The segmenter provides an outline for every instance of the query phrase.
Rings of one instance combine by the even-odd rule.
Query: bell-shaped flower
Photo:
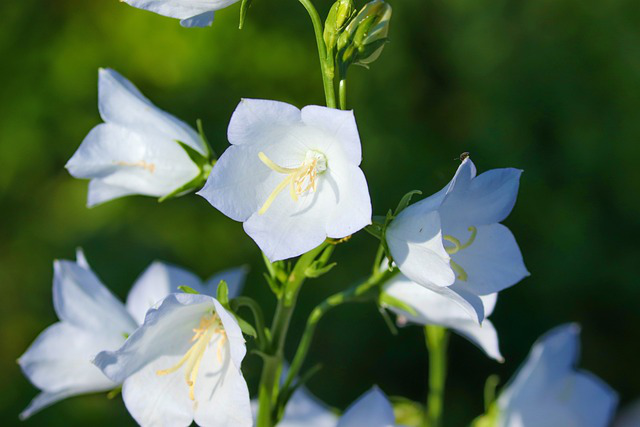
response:
[[[99,111],[104,123],[93,128],[66,165],[70,174],[77,178],[90,179],[88,199],[88,205],[93,206],[123,196],[137,194],[159,197],[166,197],[199,188],[210,168],[205,162],[210,156],[210,151],[206,143],[195,130],[182,121],[156,107],[130,82],[114,70],[99,69]],[[196,164],[194,158],[202,160],[201,166]]]
[[[121,0],[132,6],[141,9],[146,10],[168,17],[180,19],[180,24],[184,27],[203,27],[210,26],[214,19],[214,12],[235,3],[240,0]]]
[[[171,294],[147,312],[144,322],[117,351],[105,351],[98,354],[93,361],[113,382],[123,383],[122,394],[126,407],[135,420],[142,426],[168,425],[173,426],[188,426],[193,421],[202,426],[238,427],[251,426],[253,422],[247,385],[239,368],[246,352],[245,341],[235,318],[225,310],[215,298],[200,294]]]
[[[463,336],[483,350],[490,357],[500,362],[504,361],[499,349],[498,337],[495,327],[489,319],[485,319],[481,325],[469,316],[462,306],[450,298],[425,288],[413,282],[403,275],[399,273],[385,284],[382,302],[385,307],[396,313],[399,324],[403,325],[407,322],[422,325],[436,325],[448,328]],[[482,302],[485,315],[489,316],[493,312],[497,299],[497,293],[479,297]],[[397,301],[402,304],[385,303],[385,295],[391,296],[393,302]]]
[[[517,283],[529,274],[516,241],[509,229],[500,223],[509,215],[516,201],[521,171],[510,168],[490,170],[476,177],[476,169],[470,158],[465,158],[451,182],[439,192],[406,208],[391,222],[386,231],[386,240],[394,261],[402,273],[412,281],[455,300],[481,322],[485,316],[483,303],[480,297],[498,292]]]
[[[361,146],[353,112],[308,105],[301,110],[289,104],[274,101],[245,99],[239,104],[230,121],[228,136],[231,145],[218,160],[205,186],[199,193],[220,211],[234,220],[244,222],[244,229],[272,262],[300,255],[320,245],[327,237],[344,238],[371,223],[371,204],[366,180],[359,166],[361,159]]]
[[[544,426],[549,427],[605,427],[609,425],[614,414],[618,399],[616,393],[600,379],[590,373],[576,369],[580,349],[579,336],[580,328],[573,323],[555,328],[541,337],[533,347],[526,361],[521,367],[515,377],[501,394],[497,401],[498,415],[496,426],[505,427]]]
[[[78,262],[66,261],[56,261],[54,265],[53,298],[55,311],[60,321],[47,328],[42,332],[18,361],[24,373],[34,385],[42,391],[20,415],[22,419],[28,418],[36,412],[54,403],[71,396],[114,389],[118,385],[106,377],[91,363],[91,359],[102,350],[119,348],[125,340],[126,336],[134,331],[138,325],[122,303],[105,287],[85,263],[84,257],[80,254]]]

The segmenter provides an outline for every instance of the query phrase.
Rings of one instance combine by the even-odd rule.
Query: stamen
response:
[[[286,174],[287,176],[272,192],[258,212],[261,215],[266,212],[279,194],[288,186],[290,186],[290,195],[294,201],[298,201],[299,196],[309,191],[315,192],[317,188],[317,176],[322,173],[327,169],[326,158],[322,153],[311,150],[307,152],[304,162],[298,168],[286,168],[278,165],[270,159],[262,151],[258,155],[259,159],[268,167],[278,173]]]
[[[148,171],[151,173],[155,173],[155,164],[146,162],[145,160],[140,160],[142,161],[134,162],[130,162],[120,161],[114,162],[115,164],[119,166],[138,167]]]
[[[474,242],[477,235],[477,228],[474,226],[469,226],[468,231],[472,233],[467,242],[464,244],[461,243],[460,240],[450,235],[444,235],[443,240],[447,241],[453,244],[454,246],[445,248],[446,252],[451,255],[456,253],[463,249],[468,248]]]
[[[170,368],[163,370],[157,370],[156,375],[163,376],[175,372],[185,365],[185,380],[189,388],[189,396],[191,400],[195,400],[195,393],[194,395],[195,384],[202,360],[209,344],[215,334],[221,335],[218,345],[217,351],[218,361],[222,364],[222,348],[226,340],[226,334],[220,323],[220,319],[216,313],[203,316],[200,320],[199,326],[193,329],[194,335],[190,341],[194,343],[176,365]]]

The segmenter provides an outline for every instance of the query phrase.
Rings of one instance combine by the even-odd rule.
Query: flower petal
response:
[[[385,395],[378,387],[374,387],[362,396],[348,408],[338,422],[337,427],[360,427],[364,426],[371,427],[395,427],[395,417],[392,406]]]
[[[130,336],[121,348],[116,351],[103,351],[96,356],[93,362],[98,367],[111,379],[116,382],[122,382],[128,377],[141,369],[158,358],[176,356],[182,357],[191,346],[191,339],[193,335],[193,329],[197,327],[202,316],[215,308],[214,300],[211,296],[191,294],[170,294],[158,304],[158,308],[153,308],[148,311],[143,324]]]
[[[190,28],[199,27],[201,28],[211,26],[214,20],[214,13],[213,11],[207,12],[188,18],[181,20],[180,25],[186,28]]]
[[[156,136],[152,134],[139,132],[114,124],[101,124],[92,129],[66,166],[70,174],[77,178],[97,178],[112,188],[98,187],[99,194],[92,194],[89,203],[93,205],[105,201],[109,197],[134,193],[158,197],[165,195],[194,179],[200,173],[198,168],[191,160],[183,149],[173,140]]]
[[[205,284],[206,291],[204,293],[216,297],[217,293],[217,289],[220,281],[224,280],[227,284],[229,292],[229,299],[235,298],[241,295],[249,268],[246,266],[242,266],[225,270],[218,273],[209,278]]]
[[[18,361],[24,373],[34,385],[40,389],[50,393],[62,392],[64,396],[112,389],[117,385],[102,374],[100,370],[91,364],[91,359],[100,351],[117,349],[124,341],[124,336],[111,333],[101,333],[80,328],[65,322],[59,322],[44,330],[36,339]],[[43,396],[39,400],[32,402],[36,409],[50,401],[48,397]]]
[[[336,183],[335,187],[337,190],[337,204],[329,214],[326,231],[328,236],[334,238],[342,238],[355,233],[371,223],[372,209],[368,186],[365,176],[360,168],[348,164],[341,167],[332,167],[329,171],[328,179],[332,179]]]
[[[410,206],[400,213],[387,228],[386,235],[388,245],[396,265],[400,268],[401,272],[414,282],[426,287],[433,286],[447,287],[454,283],[455,275],[449,265],[449,257],[443,245],[439,214],[435,210],[428,213],[418,212]]]
[[[92,179],[89,183],[89,187],[87,205],[90,208],[115,199],[131,195],[136,194],[135,190],[130,189],[108,184],[98,177],[97,179]]]
[[[116,335],[132,332],[137,326],[121,302],[103,285],[95,274],[90,270],[83,268],[74,262],[61,260],[54,263],[54,274],[53,295],[54,307],[60,319],[85,330],[96,332],[111,332]]]
[[[251,99],[242,99],[233,114],[230,121],[228,131],[229,142],[234,145],[262,145],[271,143],[278,140],[289,131],[289,127],[301,123],[301,113],[297,107],[283,102],[269,100]]]
[[[179,292],[178,286],[187,286],[195,290],[200,293],[207,293],[199,278],[194,274],[184,269],[161,262],[154,262],[141,274],[134,284],[127,297],[126,306],[129,312],[138,324],[142,324],[148,310],[171,293]]]
[[[466,281],[457,280],[456,284],[460,289],[464,289],[477,295],[487,295],[497,292],[514,285],[529,275],[523,261],[522,255],[514,237],[507,227],[500,223],[477,227],[477,236],[470,246],[452,255],[453,261],[463,268],[468,277]],[[460,231],[455,234],[462,241],[466,241],[466,234]]]
[[[309,427],[335,427],[338,421],[338,417],[334,414],[323,404],[319,401],[304,388],[299,388],[291,397],[285,409],[284,415],[277,427],[298,427],[302,426]]]
[[[19,415],[20,420],[24,421],[40,411],[56,403],[69,397],[91,392],[91,391],[78,390],[74,389],[67,389],[54,392],[40,392]]]
[[[148,136],[150,140],[181,141],[204,155],[208,152],[205,144],[195,130],[184,122],[155,106],[128,80],[113,69],[99,69],[99,108],[101,116],[106,123],[113,123]],[[161,0],[130,0],[128,4],[137,3],[141,8],[143,3],[150,5],[156,3],[167,3]]]
[[[218,10],[226,7],[238,1],[239,0],[200,0],[196,1],[182,0],[122,0],[134,7],[150,11],[164,16],[186,20],[189,18],[196,17],[207,12]],[[205,25],[196,25],[197,26],[209,26],[210,22]],[[203,17],[203,22],[197,22],[203,24],[206,22]],[[193,26],[191,25],[183,25],[184,26]],[[214,19],[211,16],[211,21]]]
[[[336,141],[347,160],[354,165],[360,165],[362,158],[361,147],[361,143],[353,111],[346,111],[313,105],[304,107],[301,111],[301,119],[306,125],[311,126],[326,132],[327,136]],[[327,151],[332,150],[329,146]],[[329,156],[329,152],[325,153]]]
[[[481,325],[475,322],[470,320],[454,322],[451,326],[452,329],[469,340],[480,348],[491,358],[501,363],[505,361],[499,349],[499,343],[496,329],[490,320],[486,319]]]

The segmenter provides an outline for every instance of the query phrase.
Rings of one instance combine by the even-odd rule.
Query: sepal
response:
[[[200,174],[190,181],[174,190],[168,194],[159,198],[158,201],[163,202],[172,198],[178,197],[203,187],[216,161],[204,156],[199,152],[188,145],[180,141],[176,141],[183,149],[195,165],[197,165],[200,170]],[[201,136],[206,143],[206,139],[201,132]],[[208,147],[208,142],[204,145]],[[201,126],[199,126],[199,130],[201,131]],[[207,150],[211,150],[209,147]]]
[[[242,0],[242,1],[240,9],[240,14],[239,29],[243,29],[244,24],[248,10],[252,4],[252,0]]]

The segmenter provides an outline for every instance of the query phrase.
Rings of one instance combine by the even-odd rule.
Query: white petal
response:
[[[235,318],[223,308],[217,300],[213,299],[215,310],[219,316],[227,338],[232,363],[234,364],[235,368],[239,370],[241,368],[241,364],[246,354],[246,349],[245,340],[241,330]]]
[[[371,427],[395,427],[395,418],[392,406],[382,391],[379,388],[375,387],[362,396],[348,408],[338,422],[337,427],[360,427],[364,426]]]
[[[181,268],[160,262],[154,262],[144,271],[134,284],[127,297],[126,306],[129,312],[138,324],[142,324],[148,310],[171,293],[179,292],[178,286],[187,286],[195,290],[200,293],[205,293],[205,289],[200,280],[195,274]]]
[[[148,311],[143,324],[130,336],[121,348],[116,351],[105,351],[98,354],[93,362],[110,378],[116,382],[123,382],[126,378],[160,357],[167,356],[177,356],[182,357],[192,345],[190,341],[193,335],[193,329],[197,327],[202,316],[215,308],[214,299],[206,295],[186,294],[170,294],[156,307]]]
[[[502,363],[504,360],[499,348],[499,343],[496,329],[490,320],[486,319],[481,325],[473,321],[469,320],[457,322],[451,325],[451,328],[458,333],[465,337],[480,348],[491,358]]]
[[[327,180],[320,180],[316,192],[300,196],[298,201],[294,201],[288,194],[282,194],[278,202],[274,202],[264,214],[255,213],[244,224],[244,230],[258,245],[271,262],[298,256],[320,245],[327,238],[326,227],[327,217],[332,213],[336,203],[336,195]]]
[[[200,426],[223,427],[251,427],[253,423],[248,387],[239,368],[231,362],[229,345],[225,344],[218,354],[218,343],[214,341],[209,346],[205,352],[195,385],[195,395],[196,401],[194,421]]]
[[[66,166],[72,176],[79,178],[94,178],[102,181],[97,194],[90,194],[90,204],[100,203],[110,198],[134,193],[159,197],[169,193],[194,179],[199,173],[199,169],[191,160],[183,149],[173,140],[134,130],[113,124],[101,124],[92,129]],[[105,183],[111,188],[103,188]]]
[[[207,12],[185,19],[181,19],[180,25],[186,28],[202,27],[206,27],[211,26],[214,20],[214,13],[212,10],[211,12]]]
[[[277,427],[298,427],[302,426],[309,427],[335,427],[338,421],[338,417],[329,410],[325,405],[320,402],[305,389],[303,388],[297,390],[290,399],[286,407],[284,415]]]
[[[361,147],[361,143],[353,111],[345,111],[319,106],[307,106],[302,109],[301,114],[302,121],[307,125],[323,130],[330,137],[334,139],[339,144],[341,149],[350,163],[357,165],[361,163],[362,158]]]
[[[190,0],[123,0],[127,3],[137,8],[147,10],[165,16],[184,20],[202,14],[206,12],[218,10],[226,7],[238,1],[239,0],[200,0],[196,1]]]
[[[507,168],[503,169],[494,169],[486,172],[472,179],[468,185],[456,185],[453,190],[449,192],[445,201],[440,208],[440,212],[443,218],[443,227],[446,231],[448,227],[476,225],[486,225],[501,222],[508,216],[515,204],[519,186],[519,182],[522,171],[517,169]]]
[[[368,187],[366,179],[361,169],[355,166],[349,165],[344,165],[344,167],[334,167],[329,170],[329,175],[328,179],[332,179],[337,190],[337,205],[332,208],[333,210],[329,215],[326,232],[329,237],[336,238],[342,238],[355,233],[371,223],[372,209]]]
[[[96,275],[90,270],[83,268],[76,263],[68,261],[55,261],[54,266],[54,274],[53,295],[54,307],[59,318],[85,330],[98,332],[102,331],[111,332],[117,335],[132,332],[137,326],[120,301],[101,283]]]
[[[91,363],[91,359],[100,351],[117,349],[124,341],[124,336],[111,333],[103,333],[82,329],[65,322],[59,322],[49,327],[42,332],[25,353],[18,361],[24,373],[35,386],[42,390],[53,393],[62,392],[76,394],[109,390],[115,387],[116,383],[112,382],[106,377]],[[44,403],[40,400],[33,403],[39,405]]]
[[[40,392],[19,415],[20,420],[23,421],[29,418],[38,412],[66,398],[86,393],[87,391],[71,389],[67,389],[55,392]]]
[[[230,143],[234,145],[262,145],[276,141],[288,132],[290,126],[301,123],[301,114],[299,109],[292,105],[282,102],[268,100],[250,99],[242,99],[231,117],[228,130],[228,138]]]
[[[136,194],[135,190],[108,184],[101,179],[92,179],[89,183],[89,187],[87,203],[87,207],[93,207],[112,200],[115,199],[131,195]]]
[[[222,271],[216,274],[209,279],[207,281],[205,285],[206,290],[205,293],[215,297],[217,294],[217,289],[220,281],[224,280],[227,284],[229,292],[229,299],[235,298],[241,295],[245,280],[249,270],[247,266],[240,266],[242,267],[233,268]]]
[[[180,141],[192,147],[203,155],[207,153],[207,148],[196,131],[184,122],[154,106],[132,83],[114,70],[110,69],[99,69],[99,109],[104,122],[116,124],[149,136],[151,140],[161,139],[168,141]],[[167,3],[160,0],[142,0],[137,3]]]
[[[444,248],[440,226],[440,215],[435,211],[427,213],[418,212],[411,206],[400,213],[391,223],[386,232],[387,242],[394,260],[404,275],[416,283],[427,287],[432,285],[443,287],[449,286],[455,282],[455,275],[449,265],[449,257]]]
[[[485,295],[497,292],[514,285],[529,275],[523,261],[522,255],[516,242],[510,230],[501,224],[494,224],[477,227],[477,235],[474,242],[468,247],[452,255],[452,259],[465,270],[468,276],[466,281],[457,280],[456,285],[478,295]],[[462,242],[466,242],[468,232],[464,235],[459,231],[455,236]]]
[[[82,248],[77,248],[76,251],[76,261],[79,266],[85,269],[90,270],[91,270],[91,268],[89,264]]]

